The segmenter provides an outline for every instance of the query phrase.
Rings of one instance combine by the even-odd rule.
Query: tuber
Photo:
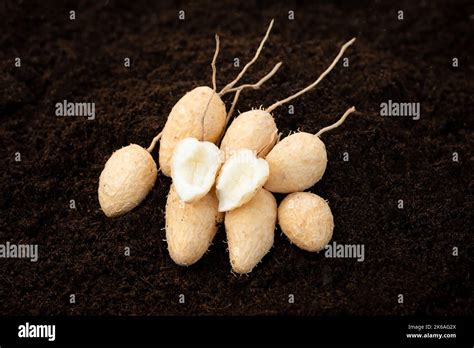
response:
[[[329,206],[326,201],[319,196],[309,192],[295,192],[285,197],[278,208],[278,222],[283,232],[288,238],[293,243],[302,249],[313,252],[320,251],[328,244],[332,237],[334,226],[333,216]]]
[[[142,147],[136,144],[132,144],[115,151],[107,161],[99,179],[98,197],[100,205],[104,213],[109,217],[115,217],[124,214],[139,205],[153,187],[157,176],[157,168],[155,162],[149,152]]]
[[[218,203],[214,192],[212,191],[198,201],[191,204],[185,203],[180,200],[173,185],[172,184],[167,198],[165,218],[166,224],[166,239],[170,256],[174,262],[179,265],[188,266],[198,261],[208,249],[217,231],[217,224],[223,220],[223,214],[218,212]]]

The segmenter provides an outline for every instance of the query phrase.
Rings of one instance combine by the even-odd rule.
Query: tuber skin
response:
[[[265,184],[265,188],[271,192],[280,193],[288,193],[306,190],[311,187],[321,179],[325,171],[327,164],[327,155],[325,145],[319,138],[312,134],[304,132],[298,132],[286,137],[277,144],[266,157],[268,163],[270,168],[270,174],[269,178]]]
[[[193,264],[199,260],[205,253],[208,249],[218,229],[217,224],[223,221],[223,214],[218,212],[218,202],[213,190],[196,202],[190,204],[182,202],[179,198],[173,185],[172,184],[167,198],[165,219],[166,223],[166,239],[170,256],[175,263],[182,266],[188,266]]]
[[[227,130],[221,142],[221,150],[225,152],[226,159],[234,151],[241,148],[246,148],[252,150],[261,157],[265,157],[275,144],[278,138],[278,130],[271,113],[278,107],[294,99],[316,87],[323,78],[333,69],[344,53],[347,48],[355,42],[355,37],[342,46],[338,54],[328,68],[314,82],[298,92],[282,100],[275,103],[268,108],[251,110],[243,113],[235,118]]]
[[[312,252],[317,252],[321,250],[328,244],[331,239],[333,234],[334,224],[333,216],[329,206],[326,201],[319,196],[309,192],[295,192],[285,197],[278,208],[278,222],[283,232],[293,244],[304,250]]]
[[[328,130],[335,128],[344,122],[344,121],[349,114],[355,111],[355,107],[350,107],[344,114],[340,120],[336,123],[319,131],[316,135],[304,132],[300,132],[292,134],[286,137],[277,144],[275,146],[265,158],[269,164],[270,170],[270,174],[268,179],[264,186],[267,190],[277,193],[288,193],[306,190],[316,184],[323,176],[327,166],[327,154],[325,144],[320,140],[319,136]]]
[[[221,142],[221,148],[227,159],[236,150],[244,148],[254,150],[259,157],[265,157],[270,150],[276,143],[278,136],[278,131],[274,119],[271,114],[264,110],[252,110],[240,114],[232,123]]]
[[[229,256],[232,269],[235,273],[242,274],[250,273],[254,268],[270,250],[273,245],[274,239],[274,233],[277,216],[277,204],[273,195],[264,189],[260,189],[254,197],[254,198],[244,205],[225,214],[225,226],[227,237]]]
[[[99,179],[98,197],[100,205],[106,216],[111,217],[119,216],[126,213],[139,205],[151,190],[156,180],[157,174],[157,168],[155,162],[149,152],[140,145],[132,144],[115,151],[107,161]]]

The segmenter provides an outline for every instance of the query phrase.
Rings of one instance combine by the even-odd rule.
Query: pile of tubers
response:
[[[256,61],[273,26],[273,19],[253,58],[244,67],[235,79],[218,92],[216,84],[216,62],[219,51],[219,36],[215,36],[216,46],[212,64],[212,87],[200,86],[185,94],[172,109],[162,132],[155,137],[147,149],[133,143],[113,153],[106,163],[99,180],[98,196],[101,208],[108,217],[120,216],[138,206],[152,189],[159,172],[151,153],[159,140],[159,164],[161,172],[173,178],[166,204],[166,239],[170,256],[177,265],[188,266],[198,261],[208,249],[220,225],[224,221],[231,267],[234,272],[244,274],[251,272],[273,246],[276,221],[290,241],[302,249],[313,252],[321,251],[332,238],[334,221],[329,205],[324,199],[310,192],[303,192],[321,180],[327,165],[326,147],[319,137],[325,132],[339,126],[355,108],[349,108],[338,122],[314,134],[303,132],[294,133],[279,141],[279,134],[271,111],[314,88],[334,67],[355,38],[344,44],[330,66],[311,84],[294,94],[267,107],[255,109],[242,113],[227,127],[240,95],[244,89],[258,89],[277,72],[282,63],[277,63],[274,68],[257,83],[235,86],[252,64]],[[221,97],[228,93],[235,93],[228,113]],[[288,193],[279,206],[272,193]]]

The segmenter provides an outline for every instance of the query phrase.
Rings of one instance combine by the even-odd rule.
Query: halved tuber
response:
[[[328,68],[319,76],[317,80],[298,92],[286,98],[275,103],[268,108],[251,110],[243,113],[233,120],[226,132],[221,143],[221,147],[227,158],[235,149],[246,148],[255,151],[259,157],[264,157],[272,149],[277,140],[278,130],[271,113],[276,108],[292,100],[309,91],[319,84],[320,81],[332,70],[343,55],[345,51],[355,40],[355,37],[342,46],[338,54]]]
[[[251,150],[245,149],[241,149],[234,152],[221,168],[219,175],[217,179],[216,188],[217,195],[219,202],[219,211],[222,212],[231,210],[239,207],[251,200],[262,187],[268,178],[269,174],[269,167],[266,161],[257,157]]]
[[[201,142],[194,138],[185,138],[179,142],[175,148],[171,164],[171,175],[173,180],[173,184],[180,199],[187,203],[197,201],[208,193],[214,184],[217,173],[221,165],[220,152],[219,148],[214,144],[210,142]]]
[[[213,88],[205,86],[197,87],[183,96],[172,109],[162,132],[161,144],[159,152],[159,160],[160,168],[164,175],[171,176],[171,158],[176,144],[181,140],[187,137],[193,137],[203,141],[207,141],[217,143],[221,138],[226,126],[227,121],[227,117],[231,115],[241,91],[247,88],[257,89],[277,71],[281,64],[280,62],[274,67],[272,71],[263,78],[257,84],[248,84],[237,87],[234,86],[257,59],[260,53],[273,25],[273,20],[272,20],[263,39],[260,44],[254,57],[244,67],[235,79],[224,87],[220,92],[217,92],[216,73],[216,62],[219,51],[219,38],[216,34],[216,47],[214,56],[211,64],[212,68],[212,82]],[[226,114],[226,108],[224,103],[221,98],[224,94],[236,92],[229,114]]]

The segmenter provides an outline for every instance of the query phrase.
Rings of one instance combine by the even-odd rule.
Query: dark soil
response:
[[[472,275],[474,250],[473,235],[473,87],[474,7],[471,1],[390,2],[314,1],[275,4],[269,1],[248,1],[147,2],[143,1],[21,2],[0,4],[0,167],[0,242],[39,244],[39,260],[0,259],[0,314],[71,314],[168,315],[183,314],[414,315],[466,315],[474,312]],[[245,82],[255,81],[280,60],[285,63],[279,73],[259,91],[245,91],[238,107],[242,111],[269,104],[307,85],[330,63],[342,43],[357,35],[358,42],[346,52],[351,68],[337,67],[317,89],[294,102],[295,114],[290,116],[286,106],[275,111],[276,124],[284,135],[297,130],[315,132],[338,119],[348,106],[355,105],[360,112],[348,118],[342,127],[323,136],[328,152],[328,167],[323,180],[310,190],[329,201],[336,223],[333,242],[365,244],[365,262],[349,259],[332,259],[296,248],[277,229],[274,248],[248,277],[231,274],[222,226],[209,252],[197,264],[185,269],[174,264],[167,253],[164,228],[164,206],[171,179],[160,175],[152,192],[137,209],[120,218],[109,219],[101,212],[97,197],[98,177],[112,151],[133,142],[146,147],[163,126],[173,105],[186,92],[199,85],[209,85],[215,32],[221,35],[221,54],[218,61],[218,84],[221,88],[237,74],[233,59],[250,60],[271,18],[275,18],[275,27],[258,63],[248,72]],[[421,118],[380,117],[380,103],[389,101],[421,102]],[[96,103],[96,119],[55,116],[55,103],[65,101]],[[132,68],[124,68],[124,57],[131,57]],[[178,21],[178,10],[185,10],[186,20]],[[288,10],[295,10],[295,21],[288,21]],[[76,10],[76,21],[69,20],[69,10]],[[452,67],[452,57],[459,57],[459,68]],[[186,295],[186,304],[179,304],[178,294]],[[404,10],[404,20],[397,20],[397,10]],[[21,68],[14,67],[15,57],[21,57]],[[295,304],[288,303],[288,294],[295,294]],[[70,294],[76,294],[76,304],[69,304]],[[123,256],[126,247],[131,247],[131,257]],[[398,294],[404,294],[404,304],[398,304]],[[348,151],[350,160],[343,162],[343,153]],[[15,153],[21,153],[21,162],[15,162]],[[459,162],[453,161],[453,151],[459,154]],[[70,200],[75,200],[77,209],[70,209]],[[397,206],[400,199],[404,200],[404,210]],[[459,256],[453,256],[453,247],[458,247]]]

